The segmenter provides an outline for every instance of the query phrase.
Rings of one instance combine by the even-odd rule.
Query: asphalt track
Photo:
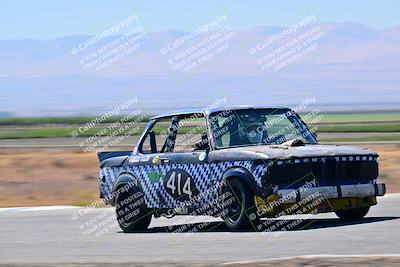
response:
[[[15,263],[27,264],[54,263],[141,263],[161,266],[167,263],[180,262],[184,264],[210,264],[243,261],[259,261],[284,257],[322,254],[351,255],[386,254],[400,254],[400,194],[384,196],[378,199],[378,205],[373,207],[365,219],[352,223],[342,223],[332,214],[322,214],[304,218],[300,227],[283,232],[229,232],[219,221],[205,217],[187,217],[181,216],[170,219],[153,219],[150,230],[142,233],[123,234],[117,227],[106,228],[114,222],[112,209],[82,209],[66,207],[23,209],[0,209],[0,265]],[[185,227],[197,226],[204,222],[209,222],[206,227],[196,233],[170,233]],[[279,220],[295,220],[303,217],[290,216]],[[103,226],[100,221],[106,222]],[[95,230],[94,225],[99,225]]]

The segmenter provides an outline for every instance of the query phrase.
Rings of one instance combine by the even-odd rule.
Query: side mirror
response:
[[[156,140],[155,133],[152,131],[149,132],[150,141],[151,153],[157,153],[157,149]]]

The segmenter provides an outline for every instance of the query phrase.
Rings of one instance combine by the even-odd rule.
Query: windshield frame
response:
[[[308,126],[302,119],[294,110],[287,108],[244,108],[242,109],[233,109],[229,111],[235,112],[248,110],[251,111],[263,110],[270,111],[273,115],[276,111],[276,113],[280,113],[284,114],[290,112],[294,116],[304,125],[305,131],[307,131],[313,142],[306,143],[304,144],[311,145],[315,145],[319,143],[315,136],[310,130]],[[228,110],[220,110],[213,112],[209,113],[206,119],[207,119],[208,128],[210,144],[213,150],[217,150],[234,148],[239,147],[254,146],[258,146],[262,145],[267,146],[275,146],[281,144],[261,144],[259,143],[230,146],[219,147],[217,146],[212,125],[212,117],[217,114]]]

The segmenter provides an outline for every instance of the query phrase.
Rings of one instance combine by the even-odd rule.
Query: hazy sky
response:
[[[0,0],[0,39],[18,39],[27,38],[44,39],[81,34],[89,35],[94,34],[132,14],[138,14],[142,23],[149,32],[168,30],[191,30],[198,26],[211,17],[225,13],[234,29],[245,29],[263,26],[287,26],[306,15],[316,14],[318,22],[350,22],[364,24],[374,29],[381,29],[399,25],[400,1],[391,0],[369,1],[363,0],[351,1],[347,0],[323,1],[298,0],[294,1],[219,1],[214,0],[190,1],[155,1],[151,0],[141,1],[72,0]]]

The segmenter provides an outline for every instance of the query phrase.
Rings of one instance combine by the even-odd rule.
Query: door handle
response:
[[[162,164],[167,163],[171,160],[168,158],[161,158],[159,159]]]

